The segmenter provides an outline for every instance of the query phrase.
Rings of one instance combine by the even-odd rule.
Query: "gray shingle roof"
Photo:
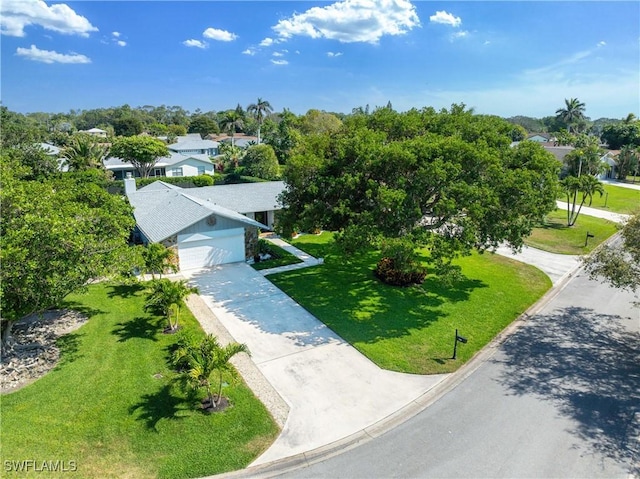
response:
[[[188,190],[189,195],[193,196],[241,213],[248,213],[277,210],[282,208],[276,197],[285,190],[284,182],[280,181],[271,181],[267,182],[221,185],[193,188]]]
[[[232,210],[189,195],[187,190],[158,181],[139,190],[129,194],[129,200],[134,208],[134,215],[139,228],[149,241],[160,242],[176,234],[199,221],[213,214],[240,222],[246,225],[265,229],[269,229],[264,225]]]
[[[214,148],[218,148],[219,144],[217,142],[209,140],[204,140],[186,139],[170,145],[169,144],[168,148],[175,151],[211,149]]]
[[[174,152],[169,152],[171,153],[169,157],[164,157],[159,159],[155,166],[158,167],[166,167],[174,165],[191,158],[207,164],[211,164],[211,160],[207,154],[185,154]],[[110,157],[105,159],[103,163],[107,169],[122,168],[133,168],[130,162],[125,162],[121,159],[116,157]]]

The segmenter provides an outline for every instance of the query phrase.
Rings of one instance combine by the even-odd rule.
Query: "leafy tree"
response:
[[[640,120],[636,120],[628,123],[625,122],[621,123],[606,125],[603,130],[601,138],[610,148],[615,150],[620,149],[624,146],[640,147]]]
[[[191,294],[198,294],[198,288],[189,286],[186,280],[174,281],[164,278],[162,279],[152,279],[149,283],[149,289],[145,305],[145,309],[161,313],[167,317],[168,321],[168,331],[175,332],[178,328],[180,307],[184,299]],[[175,322],[172,320],[175,316]]]
[[[176,350],[173,356],[174,363],[187,365],[187,371],[183,374],[187,384],[195,389],[205,388],[211,408],[216,408],[222,397],[223,373],[228,372],[235,376],[235,370],[230,363],[232,357],[242,352],[250,354],[248,347],[244,344],[232,343],[222,347],[216,337],[210,334],[205,337],[197,344],[193,344],[187,341]],[[212,388],[212,376],[218,371],[218,387],[217,396],[214,396]]]
[[[159,274],[160,279],[163,273],[168,270],[175,273],[178,270],[174,251],[159,243],[150,243],[143,248],[142,253],[144,264],[145,273],[149,273],[152,275],[152,279],[155,279],[155,274]]]
[[[142,122],[138,119],[133,117],[127,117],[125,118],[121,118],[113,121],[113,125],[114,131],[117,136],[123,136],[128,137],[135,136],[141,134],[144,130],[144,126]]]
[[[280,120],[275,131],[265,137],[265,142],[273,147],[280,164],[286,164],[290,158],[295,147],[301,139],[300,133],[295,129],[296,115],[285,108],[280,115]]]
[[[150,135],[155,136],[160,136],[167,135],[168,133],[168,126],[161,123],[152,123],[147,129],[147,131]]]
[[[333,114],[315,109],[311,109],[304,115],[298,119],[299,130],[304,134],[320,134],[333,132],[337,132],[342,126],[342,121]]]
[[[384,109],[385,121],[378,126],[368,127],[365,122],[374,121],[377,114],[353,116],[340,132],[305,138],[285,168],[284,177],[287,187],[281,198],[285,207],[281,212],[279,229],[283,232],[296,228],[305,231],[318,227],[339,232],[338,239],[347,238],[346,243],[377,241],[380,237],[395,238],[411,235],[416,245],[428,246],[436,266],[443,272],[452,258],[476,248],[483,250],[507,241],[515,248],[522,246],[522,239],[545,214],[555,209],[558,167],[556,158],[534,142],[524,142],[510,148],[512,125],[502,119],[474,114],[459,105],[449,111],[437,112],[427,110],[401,114]],[[401,135],[401,124],[411,125],[409,137]]]
[[[567,176],[561,183],[561,187],[567,198],[567,226],[571,227],[575,224],[580,213],[582,207],[588,199],[590,203],[594,194],[599,193],[601,197],[605,190],[602,184],[595,177],[588,175],[583,175],[579,177],[573,176]],[[580,195],[581,198],[580,203],[576,209],[577,200]]]
[[[180,124],[169,124],[167,127],[167,134],[175,137],[178,136],[183,136],[187,134],[187,130],[185,126]]]
[[[618,246],[610,245],[604,245],[589,256],[582,259],[585,269],[592,279],[602,278],[616,288],[629,290],[635,292],[640,288],[640,214],[636,213],[624,225],[621,232],[622,244]]]
[[[168,156],[169,154],[166,144],[159,140],[148,136],[132,136],[130,137],[124,137],[116,138],[113,143],[111,149],[111,154],[122,159],[126,162],[130,162],[138,171],[141,177],[147,178],[157,162],[162,157]]]
[[[261,142],[261,127],[263,123],[265,118],[269,116],[273,111],[271,104],[267,101],[262,99],[263,98],[258,98],[256,103],[250,104],[247,108],[247,113],[254,115],[258,125],[257,135],[258,139],[258,144],[262,143]]]
[[[576,98],[572,98],[568,100],[565,98],[565,107],[561,108],[556,111],[556,117],[566,125],[569,132],[576,131],[576,127],[585,119],[584,113],[585,109],[585,104],[581,102]]]
[[[624,145],[616,158],[617,167],[616,172],[617,180],[625,180],[628,175],[633,174],[637,175],[640,164],[640,156],[639,149],[636,149],[629,145]]]
[[[100,143],[92,136],[85,134],[75,134],[71,139],[68,146],[62,150],[62,156],[70,171],[80,171],[95,168],[104,169],[103,160],[107,157],[109,149],[108,145]]]
[[[199,133],[203,138],[208,135],[214,133],[219,133],[219,128],[217,122],[211,118],[203,115],[196,115],[191,118],[188,131],[190,133]]]
[[[99,182],[105,179],[88,173],[71,173],[37,181],[23,180],[29,169],[3,155],[0,168],[3,187],[0,191],[2,214],[0,218],[0,285],[1,317],[3,345],[10,340],[12,324],[25,315],[42,311],[58,305],[66,295],[83,287],[92,279],[109,277],[132,269],[132,250],[128,245],[129,234],[135,224],[131,208],[122,197],[108,194]]]
[[[268,180],[274,180],[278,178],[280,169],[277,158],[273,149],[270,145],[263,144],[250,146],[246,151],[243,160],[246,175],[261,178]]]

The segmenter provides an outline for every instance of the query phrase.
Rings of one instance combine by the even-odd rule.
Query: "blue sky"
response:
[[[277,112],[286,107],[299,115],[312,108],[348,113],[356,106],[385,106],[389,100],[397,111],[430,106],[440,109],[462,101],[480,113],[510,116],[519,114],[537,117],[553,115],[566,98],[576,97],[586,104],[587,116],[621,118],[632,112],[640,117],[640,2],[482,2],[443,2],[396,0],[288,1],[88,1],[57,3],[38,0],[1,0],[1,104],[20,112],[60,112],[123,105],[179,105],[188,110],[223,110],[255,102],[258,97],[268,100]]]

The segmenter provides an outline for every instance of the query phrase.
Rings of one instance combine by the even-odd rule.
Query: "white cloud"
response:
[[[118,40],[116,43],[120,46],[123,47],[127,45],[127,42],[122,40]]]
[[[25,57],[30,60],[51,64],[55,63],[72,64],[82,64],[91,63],[90,59],[84,55],[78,54],[77,53],[63,54],[53,51],[38,49],[35,45],[31,45],[30,49],[22,48],[17,48],[16,55]]]
[[[33,1],[17,0],[1,0],[0,5],[0,34],[24,38],[25,34],[24,28],[28,26],[37,25],[49,30],[65,34],[74,34],[87,37],[90,32],[99,31],[85,17],[78,15],[75,11],[65,4],[60,3],[49,6],[42,0]]]
[[[112,35],[117,38],[120,37],[121,33],[120,35],[120,32],[115,31],[111,33],[113,34]]]
[[[343,55],[343,53],[341,52],[327,52],[327,56],[330,57],[338,57]]]
[[[238,38],[237,35],[227,31],[213,28],[207,28],[203,33],[203,37],[218,41],[229,42],[234,40]]]
[[[598,42],[597,46],[600,47],[606,46],[606,42],[605,41],[601,41],[599,42]]]
[[[468,33],[470,32],[462,30],[464,31],[457,31],[451,34],[451,38],[452,40],[461,39],[466,37],[470,34]]]
[[[270,38],[271,37],[267,37],[261,41],[260,46],[265,47],[271,46],[271,45],[275,43],[274,39]]]
[[[193,47],[197,48],[204,49],[208,47],[208,43],[206,42],[195,39],[189,39],[185,41],[182,44],[188,47]]]
[[[271,62],[276,65],[287,65],[289,62],[286,60],[273,60],[272,58]]]
[[[274,52],[273,51],[272,56],[277,57],[283,57],[284,55],[284,53],[280,52]]]
[[[248,48],[241,53],[247,55],[251,56],[254,56],[257,52],[255,48],[251,47]]]
[[[458,27],[461,25],[462,21],[460,17],[456,17],[452,14],[445,11],[438,11],[434,14],[429,17],[431,23],[436,23],[440,24],[449,25],[453,27]]]
[[[420,24],[415,8],[408,0],[346,0],[323,7],[314,7],[301,14],[296,13],[291,17],[280,21],[272,28],[278,35],[280,39],[288,39],[294,36],[306,36],[312,38],[324,38],[347,43],[358,42],[377,43],[382,36],[404,34]]]

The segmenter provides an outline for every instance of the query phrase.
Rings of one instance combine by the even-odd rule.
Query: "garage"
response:
[[[178,235],[178,253],[181,270],[195,269],[235,262],[240,262],[245,260],[245,249],[244,228],[233,228],[224,230],[205,232],[183,235]]]

